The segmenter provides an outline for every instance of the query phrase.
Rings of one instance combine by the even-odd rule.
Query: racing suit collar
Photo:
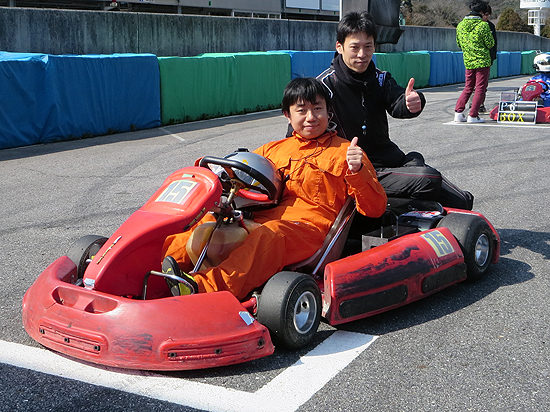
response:
[[[302,146],[306,146],[311,143],[318,144],[319,146],[323,146],[329,139],[333,137],[336,133],[335,131],[326,131],[325,133],[320,136],[316,138],[310,139],[306,139],[301,136],[295,132],[293,132],[294,137],[299,141]]]

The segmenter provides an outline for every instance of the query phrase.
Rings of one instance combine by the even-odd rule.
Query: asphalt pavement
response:
[[[21,319],[21,301],[26,290],[49,263],[65,253],[73,241],[86,234],[109,235],[150,197],[170,173],[204,155],[225,155],[240,147],[252,149],[266,142],[284,137],[287,122],[278,110],[73,141],[0,150],[0,333],[0,411],[117,411],[266,410],[268,405],[281,401],[281,410],[318,411],[510,411],[537,412],[550,410],[550,308],[548,304],[550,285],[550,193],[550,125],[500,124],[483,115],[486,124],[453,124],[454,105],[463,85],[452,85],[424,90],[428,104],[420,117],[410,120],[389,119],[392,139],[405,151],[420,151],[429,163],[462,188],[475,194],[474,209],[486,215],[501,236],[501,258],[486,277],[476,283],[460,284],[405,307],[337,328],[322,325],[313,345],[297,352],[278,349],[272,356],[241,365],[201,371],[155,374],[113,370],[82,364],[42,349],[24,331]],[[347,337],[371,337],[357,343],[355,351],[331,374],[322,367],[304,375],[294,374],[308,358],[343,355]],[[496,106],[501,92],[520,87],[528,76],[490,80],[486,101],[487,108]],[[292,400],[281,380],[291,380],[293,392],[304,396]],[[322,379],[314,388],[314,377]],[[332,344],[334,353],[325,350]]]

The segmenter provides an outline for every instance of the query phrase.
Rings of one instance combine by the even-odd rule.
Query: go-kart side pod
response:
[[[448,228],[443,227],[403,236],[384,244],[329,264],[325,268],[323,315],[331,325],[335,325],[374,315],[415,301],[466,279],[466,266],[460,245]]]
[[[233,295],[227,292],[222,292],[148,300],[129,299],[79,287],[70,283],[70,279],[76,277],[76,265],[64,255],[52,263],[38,278],[25,294],[23,301],[23,323],[28,334],[39,343],[51,349],[79,359],[107,366],[148,370],[190,370],[235,364],[270,355],[274,350],[267,328],[257,322]]]

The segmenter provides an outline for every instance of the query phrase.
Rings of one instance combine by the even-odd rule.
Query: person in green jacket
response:
[[[479,117],[479,108],[484,101],[490,73],[491,61],[490,50],[494,45],[494,39],[488,23],[483,20],[482,16],[489,12],[489,6],[487,2],[482,0],[473,0],[470,5],[470,14],[465,17],[458,25],[456,31],[456,39],[458,46],[462,49],[465,68],[465,86],[456,104],[454,122],[482,123],[485,121]],[[472,93],[474,93],[470,110],[467,119],[463,112],[468,101]]]

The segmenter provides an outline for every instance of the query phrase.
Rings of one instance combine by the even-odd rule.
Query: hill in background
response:
[[[455,1],[447,0],[404,0],[402,3],[402,12],[407,25],[413,25],[439,27],[455,27],[469,12],[470,0],[459,0]],[[490,0],[489,3],[492,9],[493,13],[491,17],[491,21],[496,24],[502,12],[507,8],[511,8],[521,16],[523,20],[527,21],[527,10],[520,8],[520,0]]]

